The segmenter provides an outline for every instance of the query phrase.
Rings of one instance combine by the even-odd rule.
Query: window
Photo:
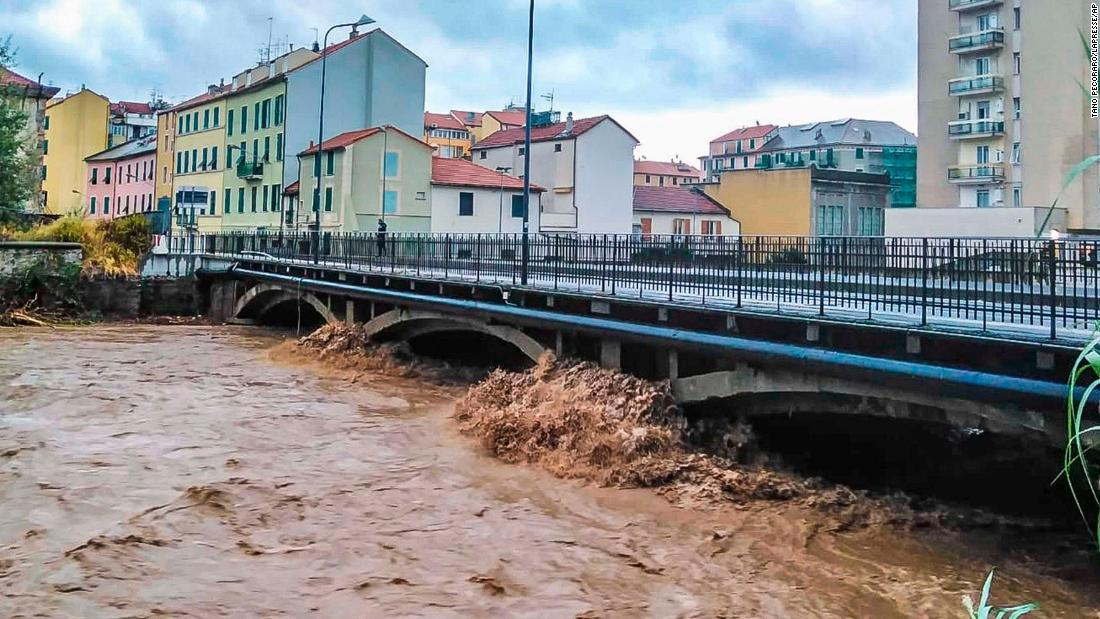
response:
[[[312,210],[315,214],[318,210],[319,206],[319,191],[316,187],[312,193]]]
[[[90,214],[95,214],[96,212],[96,197],[92,196],[90,199]]]
[[[191,150],[191,160],[190,171],[194,172],[198,166],[198,149],[197,147]]]
[[[48,152],[48,140],[43,138],[42,143],[42,154],[47,156]]]
[[[1019,30],[1021,27],[1021,7],[1016,7],[1013,9],[1014,27],[1015,30]]]
[[[1020,142],[1014,142],[1012,146],[1012,164],[1021,164],[1021,146]]]
[[[706,235],[721,235],[722,222],[719,220],[705,220],[701,222],[701,234]]]
[[[562,150],[562,144],[560,143],[556,143],[554,149],[555,152],[561,152]]]
[[[104,184],[110,184],[111,180],[111,173],[112,167],[110,165],[104,168]]]
[[[271,209],[273,212],[277,212],[281,210],[281,184],[273,184],[271,187]]]
[[[997,27],[997,13],[988,13],[977,16],[977,30],[982,31]]]
[[[261,128],[268,128],[270,123],[271,105],[271,98],[266,99],[262,102],[261,121]]]
[[[975,60],[975,75],[981,76],[991,73],[991,59],[988,57],[980,57]]]
[[[209,194],[209,215],[216,215],[216,203],[217,195],[215,191],[211,191]]]
[[[459,216],[473,216],[474,203],[474,194],[471,192],[459,192]]]
[[[245,199],[245,188],[242,187],[238,189],[238,198],[237,213],[244,213]]]
[[[328,151],[326,154],[326,176],[333,176],[334,174],[335,151]]]
[[[1015,76],[1021,74],[1021,54],[1018,52],[1013,52],[1013,68]]]
[[[383,201],[383,212],[386,214],[393,214],[397,212],[398,195],[396,191],[388,190],[384,192]]]
[[[1013,97],[1013,111],[1015,120],[1021,118],[1021,97]]]
[[[275,97],[274,108],[274,126],[280,126],[283,124],[283,109],[284,95],[279,95]]]
[[[253,131],[259,131],[261,124],[261,102],[257,101],[254,105],[253,124]]]
[[[325,190],[325,198],[324,209],[327,213],[332,211],[333,194],[333,188],[328,186]]]
[[[103,200],[103,214],[105,215],[110,214],[110,196],[105,196]]]
[[[126,195],[125,198],[124,207],[122,212],[128,214],[130,209],[130,197],[132,196]]]
[[[47,178],[47,166],[42,164],[41,169],[41,179],[44,180]]]
[[[978,190],[976,193],[976,206],[980,208],[988,208],[990,205],[990,192],[987,190]]]
[[[987,101],[977,101],[977,116],[979,120],[990,119],[990,101],[986,100]]]
[[[743,152],[742,141],[740,141],[740,140],[736,142],[736,154],[740,154]]]
[[[177,175],[182,173],[182,153],[178,152],[176,154],[176,173]]]
[[[184,122],[182,117],[178,117],[177,120],[178,127],[177,128],[177,135],[182,134],[184,131]]]
[[[269,188],[266,184],[262,188],[262,211],[267,212],[268,210],[269,192]]]
[[[755,145],[756,143],[754,138],[752,139],[750,139],[749,146],[750,150],[751,150],[755,149]]]
[[[651,176],[647,174],[646,176],[645,174],[645,183],[648,184],[651,182]]]
[[[247,117],[248,109],[247,105],[240,108],[240,134],[245,134],[247,129]]]
[[[521,194],[511,196],[511,216],[514,218],[522,218],[524,213],[523,202],[523,195]]]
[[[191,114],[185,114],[184,132],[186,133],[191,131]]]
[[[1021,208],[1022,198],[1022,188],[1018,185],[1013,186],[1013,206],[1017,208]]]
[[[524,156],[525,154],[525,147],[519,147],[518,150],[518,155],[520,156]]]
[[[239,144],[239,149],[238,160],[242,162],[247,158],[246,142],[242,140]]]
[[[748,168],[749,166],[749,159],[746,155],[744,158],[743,156],[742,167],[744,168]]]
[[[98,182],[98,168],[93,167],[92,170],[91,179],[90,181],[92,185],[96,185]]]
[[[691,219],[677,218],[673,220],[673,234],[682,235],[691,235]]]
[[[264,136],[264,143],[263,158],[264,162],[270,162],[270,148],[271,144],[270,140],[270,136]]]
[[[484,160],[485,159],[487,158],[487,151],[482,150],[480,153],[480,159]]]
[[[48,131],[50,122],[50,118],[49,116],[45,116],[43,122],[43,128]]]
[[[227,136],[232,136],[234,129],[234,109],[227,109],[227,119],[226,128]]]
[[[251,189],[251,200],[250,204],[252,213],[256,213],[258,206],[258,188],[254,186]]]
[[[219,125],[220,121],[220,108],[216,106],[213,110],[213,125],[216,129]]]
[[[210,110],[208,107],[203,113],[203,128],[208,129],[210,125]]]
[[[283,134],[279,132],[276,136],[276,150],[275,154],[276,158],[276,161],[283,161]]]
[[[384,162],[384,174],[386,178],[398,178],[399,176],[400,168],[399,164],[400,158],[398,152],[386,152]]]
[[[976,152],[976,162],[979,164],[985,164],[989,163],[989,145],[984,145],[977,147]]]
[[[225,215],[226,213],[227,215],[230,211],[232,200],[232,189],[227,187],[224,191],[224,204],[223,206]]]
[[[208,147],[203,147],[202,152],[202,157],[201,164],[198,168],[202,170],[206,170],[208,164],[209,158],[209,151]]]
[[[665,183],[664,184],[665,177],[663,176],[659,176],[658,179],[658,184],[663,187]]]
[[[218,147],[214,145],[211,149],[211,153],[209,165],[211,170],[216,170],[218,166],[218,160],[219,162],[218,153]]]

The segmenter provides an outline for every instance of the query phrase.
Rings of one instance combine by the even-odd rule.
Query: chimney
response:
[[[209,85],[208,86],[207,93],[210,94],[216,94],[219,92],[219,88],[217,85],[211,84]]]
[[[358,37],[358,28],[357,26],[353,26],[353,27],[349,34],[349,40],[354,39],[357,35]]]
[[[574,127],[574,123],[572,111],[567,114],[566,122],[565,133],[570,135],[573,131]]]
[[[316,53],[320,53],[320,47],[319,42],[315,40],[312,46],[312,51]]]

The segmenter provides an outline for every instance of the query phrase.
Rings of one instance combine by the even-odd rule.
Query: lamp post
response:
[[[321,161],[323,138],[324,118],[325,83],[327,64],[327,40],[329,35],[334,29],[344,27],[356,27],[371,24],[375,21],[364,14],[354,22],[335,24],[326,31],[321,50],[322,63],[319,102],[319,113],[317,151],[314,160],[315,186],[312,198],[315,212],[314,247],[314,263],[319,263],[320,245],[320,196],[321,174]]]
[[[530,168],[531,150],[531,103],[532,79],[533,29],[535,0],[530,0],[529,7],[529,21],[527,70],[524,151],[523,203],[522,246],[521,284],[526,285],[528,281],[529,243],[528,233],[529,229]]]
[[[503,194],[503,187],[505,174],[511,171],[512,167],[502,166],[497,166],[496,169],[501,175],[499,198],[500,202],[498,212],[498,234],[502,233]]]

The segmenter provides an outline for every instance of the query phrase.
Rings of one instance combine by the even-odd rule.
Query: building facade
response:
[[[445,158],[468,158],[473,141],[473,136],[464,124],[451,114],[439,114],[426,112],[424,116],[424,140],[432,146],[437,156]]]
[[[181,237],[195,233],[214,232],[221,228],[224,205],[220,203],[223,193],[226,143],[226,127],[227,117],[226,98],[217,86],[211,86],[206,94],[171,109],[175,113],[173,169],[172,201],[175,236]]]
[[[651,234],[665,235],[737,236],[740,232],[740,223],[730,216],[729,210],[698,188],[667,186],[640,185],[633,188],[633,234],[646,236]]]
[[[52,101],[46,108],[47,128],[44,133],[43,150],[44,173],[42,191],[46,213],[62,215],[80,211],[87,204],[88,198],[84,193],[88,179],[85,175],[85,158],[108,148],[109,99],[85,88],[60,100]]]
[[[634,186],[677,186],[683,184],[696,183],[702,181],[702,173],[694,167],[684,163],[672,161],[668,162],[643,160],[635,160],[634,165]]]
[[[495,233],[518,234],[523,232],[523,180],[502,170],[491,169],[460,159],[433,157],[432,163],[431,200],[431,231],[441,233]],[[539,213],[543,188],[535,185],[530,188],[529,230],[539,230]]]
[[[129,141],[152,135],[156,132],[157,122],[154,111],[148,103],[120,101],[110,105],[110,117],[108,142],[110,146],[116,146]]]
[[[606,115],[575,120],[570,113],[565,122],[531,127],[531,182],[547,189],[541,201],[541,211],[538,231],[545,233],[609,233],[626,234],[631,231],[633,219],[632,200],[634,149],[638,143],[637,139],[611,117]],[[473,162],[490,169],[505,168],[518,175],[523,174],[525,154],[523,127],[496,132],[475,143],[473,150]]]
[[[346,40],[329,46],[325,52],[327,68],[325,88],[324,136],[333,136],[366,128],[391,125],[410,135],[423,135],[426,62],[381,30],[375,29],[365,33],[354,33]],[[288,72],[287,79],[286,153],[300,153],[316,143],[318,136],[319,98],[322,64],[319,58]],[[284,161],[283,184],[288,185],[310,174],[310,169],[298,167],[298,157]]]
[[[230,93],[226,98],[225,151],[223,157],[223,197],[222,226],[226,229],[278,228],[281,224],[282,177],[285,151],[284,136],[286,112],[286,82],[283,76],[277,76]]]
[[[891,189],[889,175],[826,169],[808,166],[799,168],[746,169],[722,171],[717,182],[709,182],[699,186],[703,191],[729,210],[731,217],[740,222],[740,233],[744,235],[839,236],[883,236],[885,213],[889,209]]]
[[[84,198],[83,212],[86,217],[101,219],[110,219],[131,214],[150,212],[157,210],[155,201],[157,138],[153,135],[128,142],[92,155],[86,158],[86,183],[82,193]]]
[[[24,208],[31,212],[42,212],[45,206],[47,196],[42,195],[42,178],[47,171],[44,167],[43,156],[45,132],[49,125],[45,112],[48,102],[59,92],[58,88],[42,85],[41,81],[34,81],[6,68],[0,67],[0,96],[4,97],[9,103],[13,103],[26,117],[26,135],[35,153],[36,165],[35,176],[38,180],[38,184]]]
[[[1023,236],[1071,231],[1100,231],[1100,184],[1094,167],[1067,188],[1058,205],[1062,208],[1049,212],[1071,168],[1097,151],[1097,119],[1091,117],[1090,102],[1079,84],[1090,84],[1089,57],[1081,43],[1088,40],[1089,2],[1077,0],[927,0],[918,4],[918,90],[921,145],[918,156],[918,206],[930,209],[948,209],[908,214],[891,213],[891,234],[953,235],[958,217],[1000,231],[1014,230]],[[983,214],[964,213],[962,209],[997,209]],[[1036,209],[1048,210],[1035,218]]]
[[[319,209],[321,230],[331,232],[376,231],[378,219],[384,220],[390,232],[429,232],[431,228],[431,146],[396,127],[386,126],[359,130],[340,134],[322,143],[321,148],[312,146],[297,155],[304,175],[297,181],[301,207],[295,217],[294,228],[301,230],[313,229]],[[320,150],[321,173],[320,192],[313,171]]]

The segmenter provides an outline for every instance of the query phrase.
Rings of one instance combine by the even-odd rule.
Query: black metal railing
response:
[[[316,248],[322,267],[390,273],[419,278],[520,286],[526,274],[527,287],[584,294],[626,296],[645,299],[827,316],[837,319],[880,320],[923,325],[934,324],[984,330],[1031,326],[1054,339],[1062,328],[1085,332],[1100,322],[1100,240],[905,238],[883,237],[747,237],[635,235],[528,235],[529,260],[524,265],[522,234],[388,234],[383,238],[367,233],[282,233],[274,231],[205,235],[200,245],[206,253],[224,257],[312,265]]]

